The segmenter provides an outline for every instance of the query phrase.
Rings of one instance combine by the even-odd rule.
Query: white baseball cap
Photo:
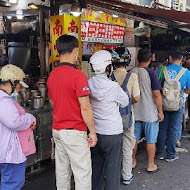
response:
[[[112,64],[112,56],[110,52],[105,50],[101,50],[92,55],[90,59],[90,63],[92,64],[93,70],[94,70],[96,74],[100,74],[104,73],[107,66],[111,64]]]
[[[25,78],[25,72],[24,74],[23,70],[16,66],[11,64],[7,64],[7,65],[1,68],[0,73],[0,79],[3,81],[9,81],[7,80],[13,81],[18,80],[21,85],[26,88],[30,87],[22,80]]]

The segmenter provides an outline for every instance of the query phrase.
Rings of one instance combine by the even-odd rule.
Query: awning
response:
[[[185,26],[185,28],[189,28],[190,26],[190,12],[182,12],[174,10],[158,9],[154,8],[150,8],[132,4],[128,3],[121,2],[116,0],[103,0],[105,1],[97,0],[86,0],[88,6],[89,6],[93,8],[101,10],[101,9],[105,9],[110,12],[117,12],[118,14],[122,14],[135,19],[135,17],[139,18],[135,20],[144,19],[146,19],[153,22],[152,25],[159,24],[162,24],[167,23],[167,24],[176,28],[180,27]],[[156,22],[158,23],[153,23]],[[162,27],[161,25],[159,26]]]

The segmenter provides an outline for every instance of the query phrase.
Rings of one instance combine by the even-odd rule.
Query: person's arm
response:
[[[146,70],[148,71],[151,81],[151,86],[154,102],[157,108],[158,112],[158,117],[160,122],[161,122],[165,119],[164,118],[162,103],[162,97],[160,91],[162,88],[161,84],[155,71],[150,69]]]
[[[160,90],[154,90],[152,91],[153,95],[153,98],[155,103],[157,107],[159,120],[160,122],[164,120],[164,117],[162,105],[162,99],[161,95]]]
[[[78,98],[81,110],[81,113],[84,121],[88,128],[90,132],[89,137],[89,145],[90,147],[94,147],[96,145],[97,141],[97,137],[96,135],[94,122],[93,111],[89,100],[89,96],[83,96]]]
[[[132,104],[134,104],[138,102],[139,100],[140,102],[140,94],[139,96],[133,97],[132,100]]]
[[[132,92],[131,91],[132,99],[132,104],[134,104],[138,102],[139,100],[140,102],[140,89],[138,80],[138,76],[134,73],[131,74],[131,76],[133,76],[132,80],[133,78]]]
[[[36,120],[34,116],[32,114],[26,113],[22,115],[20,115],[18,110],[14,102],[11,98],[9,98],[2,100],[0,103],[0,121],[8,128],[13,131],[22,131],[27,129],[33,124],[35,124]]]
[[[97,142],[97,138],[95,130],[94,122],[93,111],[90,103],[89,96],[90,92],[89,90],[89,86],[87,80],[87,78],[84,73],[80,73],[80,75],[76,81],[76,95],[77,95],[80,106],[81,112],[83,119],[87,126],[90,132],[88,140],[90,148],[95,146]]]

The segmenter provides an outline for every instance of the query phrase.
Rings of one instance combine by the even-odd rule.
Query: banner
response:
[[[76,17],[68,15],[59,15],[57,16],[51,16],[51,42],[52,46],[51,51],[52,61],[54,65],[55,63],[55,62],[59,61],[59,57],[58,53],[56,49],[56,41],[61,35],[66,34],[72,35],[79,39],[79,57],[80,61],[82,60],[82,56],[81,37],[81,21],[80,17]]]
[[[125,18],[117,17],[119,18],[114,18],[112,15],[98,11],[91,10],[87,9],[85,9],[81,17],[82,20],[86,20],[91,21],[102,23],[108,24],[121,26],[126,27],[126,25],[127,23]]]
[[[123,43],[123,39],[124,35],[125,27],[118,26],[105,24],[93,22],[87,21],[82,21],[82,25],[81,32],[82,41],[86,42],[101,43]]]

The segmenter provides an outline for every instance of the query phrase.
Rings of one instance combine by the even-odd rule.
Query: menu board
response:
[[[113,25],[103,24],[104,23],[99,23],[88,21],[82,21],[81,26],[81,37],[82,41],[86,42],[103,43],[123,43],[123,39],[124,35],[125,27]]]

